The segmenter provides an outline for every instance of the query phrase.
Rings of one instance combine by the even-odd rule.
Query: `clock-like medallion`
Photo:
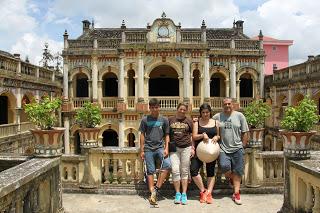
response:
[[[158,29],[158,35],[161,37],[168,37],[169,35],[169,30],[167,26],[160,26]]]

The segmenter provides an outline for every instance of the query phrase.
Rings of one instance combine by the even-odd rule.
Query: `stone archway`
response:
[[[253,84],[253,79],[250,73],[245,73],[240,76],[240,98],[243,97],[253,97],[254,93]]]
[[[89,84],[88,80],[89,80],[88,76],[84,73],[77,73],[74,77],[72,84],[74,92],[75,97],[89,97]]]
[[[109,72],[102,76],[103,84],[102,83],[103,91],[103,97],[118,97],[118,79],[116,75],[112,72]]]
[[[226,95],[226,86],[225,82],[226,80],[224,75],[220,73],[216,72],[217,73],[213,73],[210,80],[210,97],[225,97]]]
[[[149,79],[149,96],[179,96],[179,83],[178,74],[174,68],[170,66],[166,65],[160,65],[156,67],[150,72]]]
[[[107,129],[103,132],[102,137],[103,137],[102,141],[102,145],[105,146],[114,146],[118,147],[119,145],[119,139],[118,135],[116,131],[112,129]]]
[[[16,97],[10,92],[6,92],[1,94],[0,95],[0,125],[2,124],[6,124],[13,123],[15,122],[15,118],[16,112],[15,113],[16,107]]]

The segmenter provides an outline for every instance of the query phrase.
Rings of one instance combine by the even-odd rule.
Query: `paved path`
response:
[[[123,213],[121,212],[130,213],[168,213],[172,212],[177,213],[181,212],[186,213],[204,213],[208,212],[212,213],[216,212],[223,213],[228,213],[232,212],[241,213],[275,213],[282,207],[283,195],[279,194],[270,194],[266,195],[248,194],[241,195],[243,205],[239,206],[233,203],[230,197],[224,196],[215,197],[214,203],[210,205],[206,204],[200,204],[197,197],[193,197],[189,198],[188,205],[177,205],[173,204],[173,198],[162,198],[159,202],[159,208],[151,208],[146,198],[136,195],[111,195],[89,194],[64,194],[63,195],[63,203],[66,213]]]

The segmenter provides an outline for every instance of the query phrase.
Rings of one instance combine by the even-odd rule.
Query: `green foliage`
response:
[[[90,102],[87,102],[83,104],[83,107],[78,110],[77,111],[76,118],[76,122],[82,127],[90,128],[94,128],[95,126],[100,124],[101,122],[102,117],[101,116],[101,108],[100,110],[99,106],[95,105]]]
[[[255,100],[249,104],[244,110],[244,114],[249,125],[254,128],[262,128],[264,123],[265,119],[271,115],[271,107],[266,103],[265,103],[261,100]]]
[[[29,118],[31,122],[32,122],[36,125],[41,129],[46,130],[52,129],[52,128],[55,124],[57,120],[56,112],[60,107],[62,103],[62,102],[60,98],[54,98],[52,101],[48,96],[44,96],[39,102],[34,101],[31,103],[25,105],[25,111]]]
[[[281,127],[287,130],[292,131],[302,132],[306,132],[310,131],[315,124],[319,121],[320,117],[317,113],[317,106],[315,102],[307,96],[298,104],[300,105],[296,106],[292,106],[288,107],[285,111],[285,114],[283,119],[281,122]]]

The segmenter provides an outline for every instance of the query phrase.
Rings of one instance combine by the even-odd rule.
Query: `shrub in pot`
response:
[[[256,100],[255,100],[249,104],[248,105],[244,110],[244,114],[246,118],[248,124],[250,128],[250,134],[249,143],[248,145],[252,147],[252,146],[256,146],[261,147],[262,145],[262,140],[264,131],[264,127],[265,119],[271,115],[271,107],[260,99]]]
[[[61,106],[62,102],[60,98],[55,98],[51,99],[47,96],[45,96],[37,102],[34,99],[34,101],[28,104],[25,104],[25,111],[30,121],[36,125],[37,129],[30,130],[35,138],[35,146],[34,155],[40,157],[53,157],[62,155],[62,151],[63,145],[62,136],[64,132],[64,128],[53,127],[57,121],[57,117],[56,114],[58,110]]]
[[[284,154],[288,157],[294,159],[306,159],[310,158],[310,139],[317,131],[311,131],[314,125],[318,123],[320,117],[317,113],[317,106],[315,102],[307,96],[296,106],[291,106],[286,109],[284,116],[281,122],[281,128],[280,133],[284,139]]]
[[[79,130],[81,147],[88,148],[93,147],[97,147],[98,145],[98,138],[99,128],[95,127],[100,124],[102,119],[100,107],[90,102],[84,102],[83,107],[77,110],[75,118],[77,123],[79,124],[81,128]]]

